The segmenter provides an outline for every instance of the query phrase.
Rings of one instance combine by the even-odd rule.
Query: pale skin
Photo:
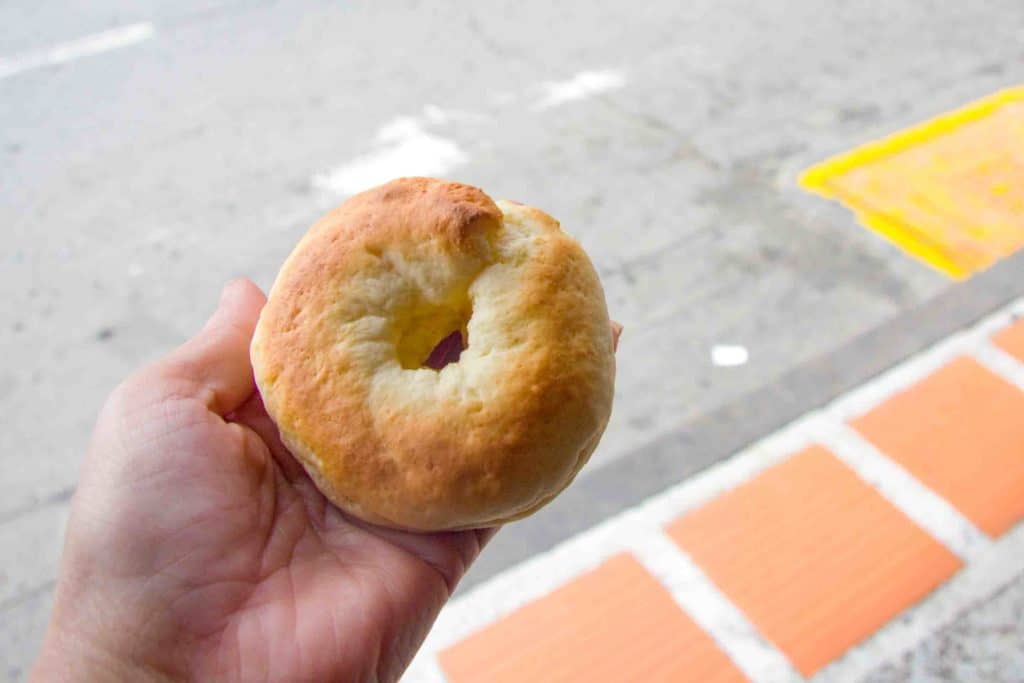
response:
[[[402,673],[457,583],[495,530],[418,534],[379,528],[351,518],[329,504],[281,443],[255,388],[247,349],[265,297],[255,285],[242,279],[226,286],[217,310],[197,336],[161,360],[133,375],[114,391],[101,412],[74,497],[50,625],[32,675],[32,681],[395,681]]]

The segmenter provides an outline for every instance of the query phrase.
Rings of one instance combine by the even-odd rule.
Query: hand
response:
[[[73,503],[52,619],[33,677],[39,680],[395,681],[406,667],[440,609],[490,534],[490,530],[423,535],[377,528],[346,516],[326,501],[280,441],[255,389],[247,349],[265,296],[252,284],[241,280],[226,287],[218,309],[199,335],[164,359],[136,374],[114,391],[101,413]]]

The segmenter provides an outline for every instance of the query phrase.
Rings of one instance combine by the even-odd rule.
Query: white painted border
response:
[[[29,52],[0,59],[0,80],[34,69],[66,63],[82,58],[125,47],[144,41],[152,37],[155,31],[154,26],[146,21],[119,27],[55,45],[45,50]]]
[[[974,358],[988,369],[1014,385],[1024,392],[1024,364],[1006,352],[989,342],[981,344],[975,351]]]
[[[1024,316],[1024,297],[1007,305],[986,317],[965,331],[958,332],[938,342],[931,347],[906,360],[832,402],[826,410],[839,420],[847,420],[861,416],[882,401],[900,391],[961,355],[972,356],[979,360],[977,350],[989,345],[988,338],[994,332],[1013,322],[1016,318]]]

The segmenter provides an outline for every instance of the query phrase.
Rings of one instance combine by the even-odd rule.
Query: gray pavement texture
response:
[[[581,240],[600,270],[613,315],[624,323],[614,421],[579,485],[617,463],[638,463],[649,446],[660,449],[673,477],[705,464],[708,457],[672,437],[757,395],[770,402],[775,383],[949,291],[950,283],[859,227],[843,209],[801,193],[793,182],[798,170],[822,158],[1024,79],[1024,6],[1017,0],[984,3],[695,0],[689,3],[485,1],[443,6],[414,2],[154,2],[42,0],[0,5],[0,59],[37,50],[120,25],[151,21],[155,36],[139,45],[0,79],[0,401],[0,646],[1,676],[18,680],[31,660],[46,618],[66,513],[81,455],[103,397],[127,372],[186,338],[211,311],[223,281],[244,274],[267,288],[282,260],[309,224],[340,197],[318,188],[312,178],[372,149],[381,126],[400,117],[419,117],[427,104],[471,115],[420,120],[430,134],[456,143],[465,161],[446,175],[547,209]],[[603,68],[622,73],[622,88],[541,111],[531,106],[545,84]],[[558,508],[532,519],[516,537],[541,547],[552,542]],[[751,361],[740,368],[715,368],[708,352],[715,343],[744,344]],[[483,576],[517,555],[499,534]]]
[[[1011,584],[996,592],[985,601],[964,614],[896,662],[887,664],[863,679],[862,683],[1021,683],[1024,679],[1024,648],[1022,644],[1020,624],[1024,621],[1024,573]]]

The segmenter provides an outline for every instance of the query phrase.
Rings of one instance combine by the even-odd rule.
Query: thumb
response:
[[[192,395],[202,400],[215,412],[224,415],[239,407],[255,390],[252,368],[249,357],[249,346],[262,308],[267,298],[254,283],[244,278],[229,282],[224,288],[217,309],[197,335],[157,363],[157,370],[164,377],[180,381]]]

